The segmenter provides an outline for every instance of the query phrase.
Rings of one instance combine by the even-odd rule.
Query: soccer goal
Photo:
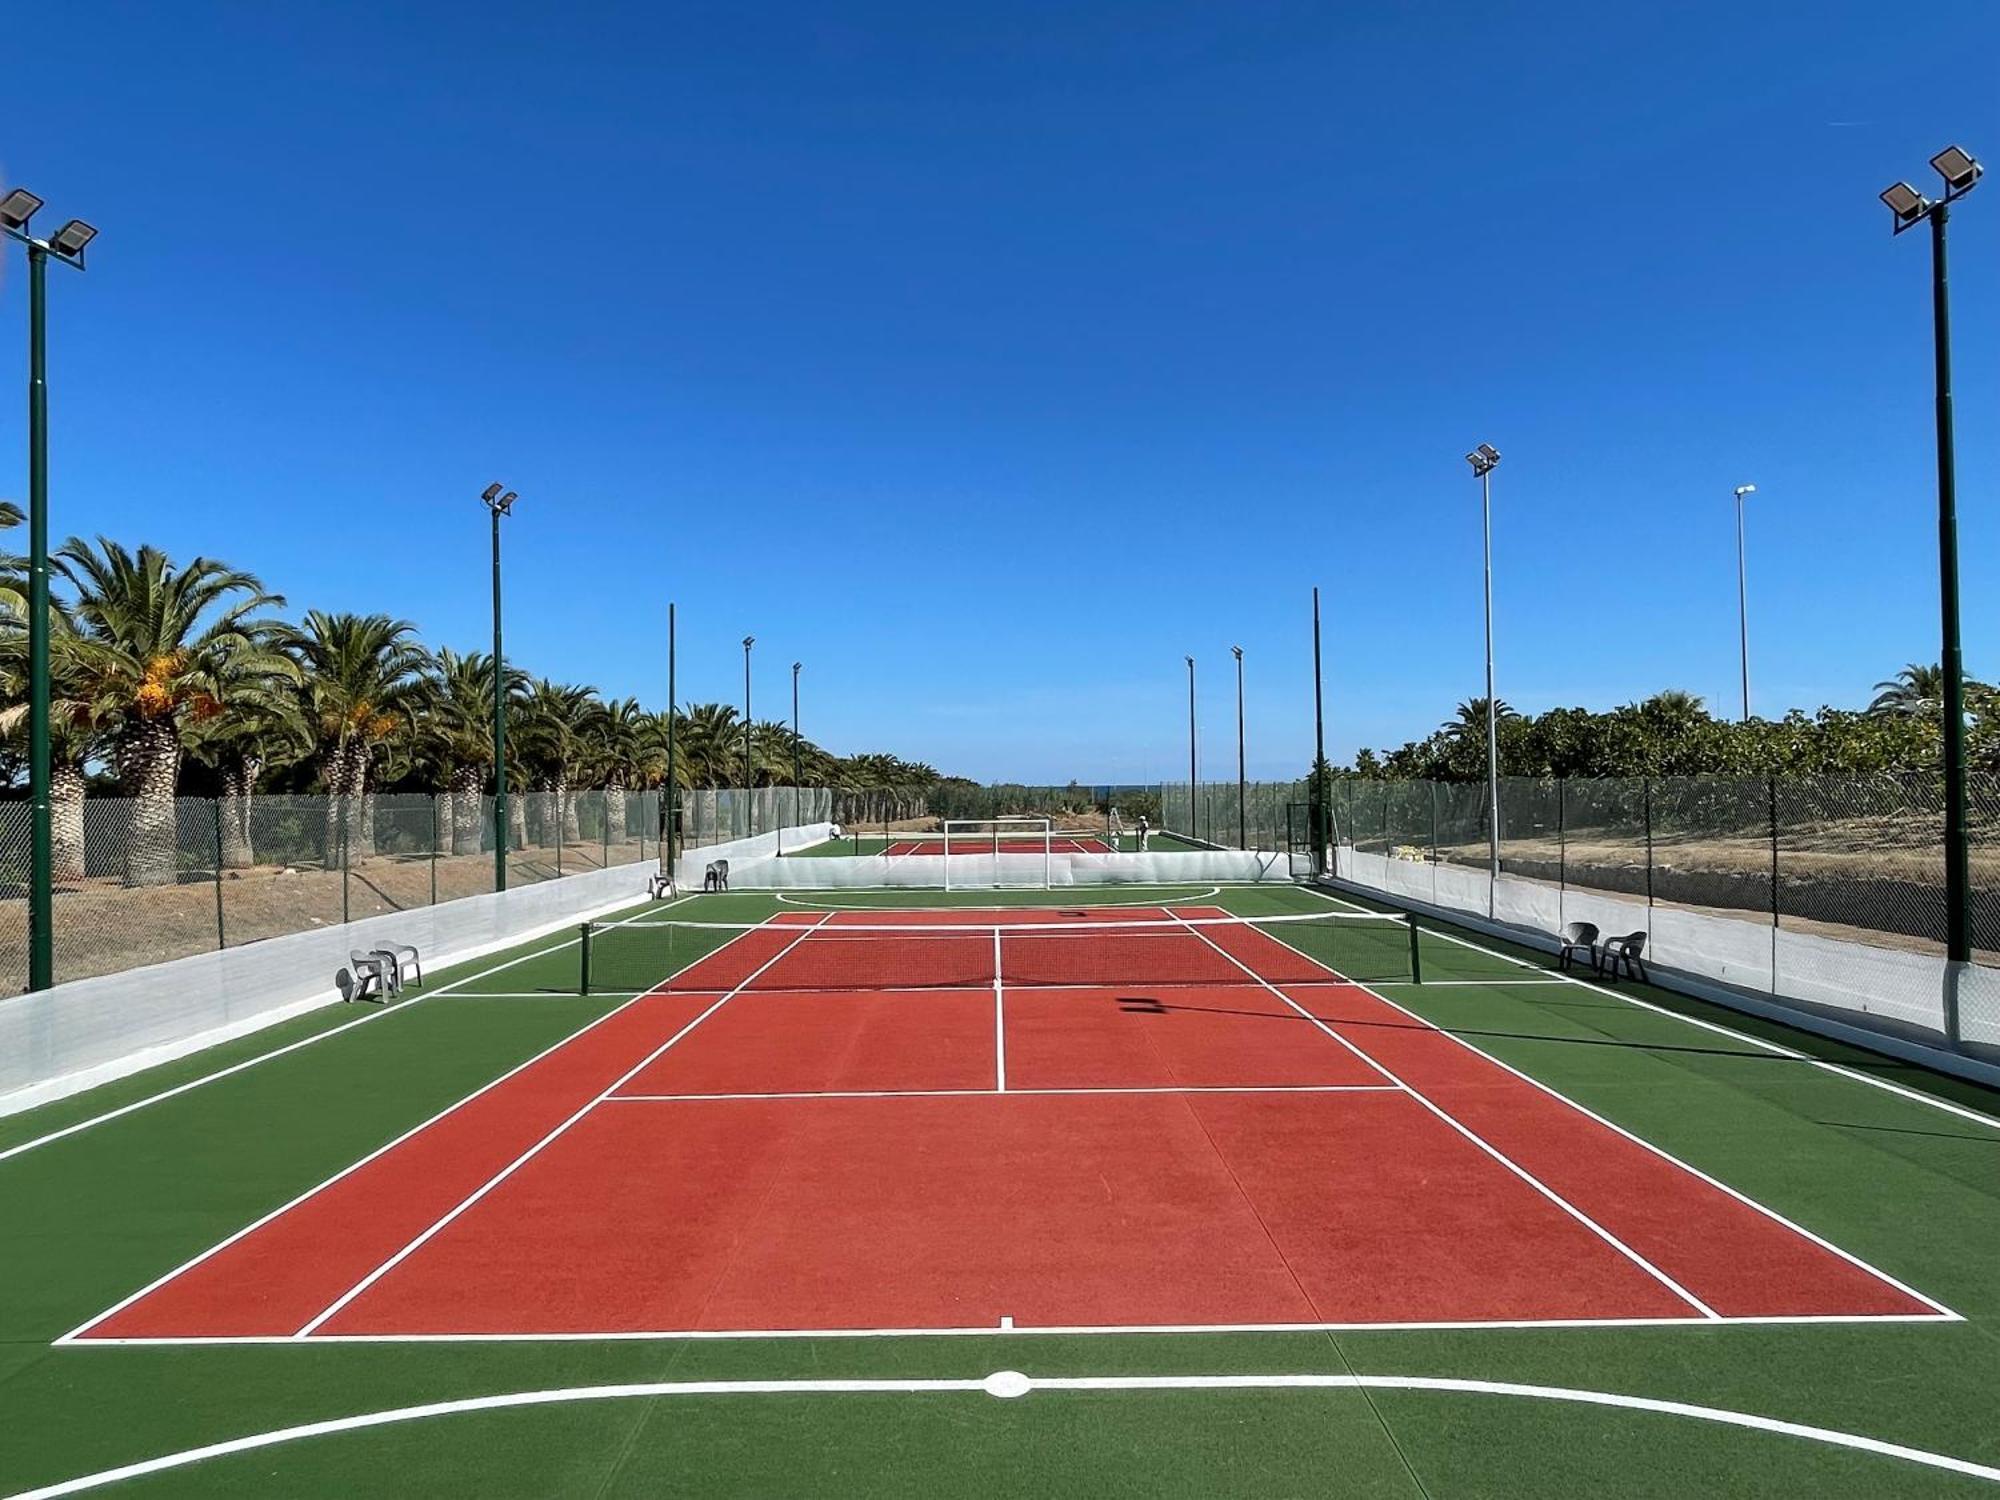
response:
[[[1049,888],[1052,883],[1053,822],[1049,817],[1014,816],[983,819],[945,819],[942,847],[945,858],[945,888]]]

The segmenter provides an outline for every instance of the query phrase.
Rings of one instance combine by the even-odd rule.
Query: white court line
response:
[[[1724,1315],[1714,1318],[1685,1314],[1639,1317],[1343,1322],[1010,1325],[1003,1333],[1027,1336],[1093,1337],[1239,1333],[1368,1333],[1695,1328],[1952,1323],[1955,1319],[1938,1313],[1875,1314]],[[450,1333],[316,1334],[305,1347],[339,1344],[448,1344],[684,1341],[841,1340],[999,1337],[1004,1331],[991,1324],[871,1328],[692,1329]],[[157,1336],[88,1339],[72,1347],[280,1345],[302,1347],[293,1334]]]
[[[1640,1253],[1408,1083],[1374,1057],[1315,1016],[1255,970],[1209,938],[1201,929],[1189,922],[1186,929],[1219,954],[1238,967],[1316,1027],[1403,1089],[1413,1100],[1694,1309],[1708,1319],[1715,1320],[1719,1314]],[[1288,944],[1280,944],[1291,951],[1299,952]],[[1378,996],[1386,1005],[1395,1003]]]
[[[2000,1131],[2000,1118],[1830,1061],[1799,1050],[1714,1022],[1678,1011],[1630,993],[1568,975],[1558,975],[1557,981],[1620,1001],[1759,1048],[1982,1125]],[[1424,929],[1428,934],[1512,965],[1547,974],[1544,966],[1432,926]],[[1307,884],[1303,889],[1321,899],[1356,912],[1374,910]]]
[[[1418,986],[1423,988],[1472,987],[1490,988],[1496,986],[1519,987],[1552,987],[1568,983],[1564,979],[1499,978],[1490,980],[1453,979],[1445,980],[1377,980],[1372,983],[1384,988],[1398,986]],[[1288,986],[1294,988],[1302,986],[1288,981]],[[1355,981],[1347,980],[1342,982],[1351,986]],[[1334,981],[1318,981],[1323,984]]]
[[[1341,1391],[1383,1390],[1500,1397],[1599,1407],[1700,1421],[1849,1450],[1991,1482],[2000,1482],[2000,1468],[1862,1435],[1747,1412],[1613,1392],[1465,1378],[1347,1373],[1034,1377],[1008,1369],[977,1379],[906,1378],[649,1382],[523,1391],[442,1401],[321,1420],[222,1441],[111,1468],[15,1494],[9,1500],[54,1500],[116,1483],[292,1442],[464,1414],[615,1400],[749,1396],[985,1395],[997,1399],[1019,1399],[1036,1392]]]
[[[398,1136],[189,1259],[53,1341],[57,1345],[66,1345],[78,1340],[90,1328],[107,1319],[413,1137],[494,1088],[636,1004],[643,995],[619,1005],[478,1088]],[[753,928],[690,963],[701,962],[760,928]]]
[[[1356,982],[1354,986],[1426,1028],[1432,1030],[1611,1131],[1886,1284],[1936,1310],[1946,1320],[1963,1321],[1961,1316],[1938,1301],[1759,1201],[1596,1112],[1544,1082],[1502,1060],[1490,1052],[1404,1006],[1370,986]],[[1323,962],[1276,937],[1280,945],[1330,973],[1336,972]],[[1427,927],[1423,931],[1446,937]]]
[[[574,938],[489,967],[434,990],[428,990],[406,1001],[378,1009],[315,1034],[156,1093],[1,1150],[0,1162],[193,1090],[384,1017],[405,1012],[425,1001],[451,994],[463,986],[531,959],[557,952],[579,941]],[[692,893],[664,904],[661,910],[692,898]]]
[[[1004,995],[1002,973],[1001,927],[996,924],[993,933],[993,976],[992,987],[995,1011],[996,1092],[1007,1092],[1006,1071]]]
[[[753,1092],[697,1094],[614,1094],[604,1103],[663,1103],[783,1100],[941,1098],[953,1097],[991,1098],[1003,1093],[1011,1097],[1048,1096],[1151,1095],[1267,1093],[1401,1093],[1396,1084],[1375,1084],[1090,1086],[987,1089],[924,1089],[892,1090]]]
[[[663,1054],[678,1043],[769,968],[776,964],[826,921],[824,917],[817,923],[799,926],[794,937],[744,979],[738,987],[716,1000],[633,1066],[399,1250],[386,1259],[300,1328],[292,1337],[304,1339],[483,1198]],[[750,929],[762,932],[790,930],[777,926]]]

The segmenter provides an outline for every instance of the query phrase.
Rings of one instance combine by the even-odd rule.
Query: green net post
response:
[[[226,947],[223,887],[223,858],[222,801],[219,797],[212,804],[214,811],[214,843],[215,865],[214,876],[216,929],[218,952]]]
[[[591,923],[583,923],[579,929],[580,960],[579,981],[579,994],[588,998],[591,992],[592,929]]]
[[[1406,917],[1409,935],[1409,951],[1411,978],[1413,983],[1419,984],[1423,983],[1421,966],[1420,943],[1420,928],[1416,915],[1412,913]]]

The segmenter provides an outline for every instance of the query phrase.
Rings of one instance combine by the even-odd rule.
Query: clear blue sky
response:
[[[790,662],[806,661],[806,732],[839,752],[884,748],[984,779],[1172,777],[1184,766],[1185,652],[1202,663],[1204,772],[1234,774],[1229,645],[1248,650],[1251,774],[1296,774],[1310,751],[1309,587],[1326,590],[1330,750],[1401,742],[1480,690],[1479,508],[1463,452],[1494,442],[1500,694],[1519,707],[1608,706],[1670,685],[1736,707],[1733,485],[1749,481],[1755,706],[1861,704],[1875,679],[1938,653],[1926,243],[1891,237],[1876,192],[1953,140],[2000,166],[2000,7],[1976,4],[1402,6],[1087,4],[610,5],[16,6],[4,42],[30,81],[8,100],[0,174],[102,227],[86,276],[54,270],[55,533],[103,532],[250,567],[294,603],[404,614],[434,643],[477,648],[489,631],[483,485],[502,478],[523,495],[509,528],[509,656],[535,672],[663,700],[666,601],[680,602],[682,697],[739,695],[742,635],[757,635],[757,716],[785,706]],[[2000,170],[1953,218],[1967,642],[1973,671],[2000,672],[1992,581],[2000,550]],[[0,494],[24,488],[20,400],[0,398]],[[20,350],[25,319],[18,248],[0,286],[0,351]]]

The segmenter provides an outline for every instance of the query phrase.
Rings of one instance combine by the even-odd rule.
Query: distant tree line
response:
[[[1910,664],[1877,688],[1867,710],[1792,710],[1779,719],[1724,720],[1709,712],[1700,697],[1670,690],[1605,712],[1559,707],[1537,715],[1520,714],[1502,701],[1497,706],[1496,738],[1500,774],[1521,777],[1741,776],[1933,771],[1942,763],[1942,671],[1937,665]],[[1363,748],[1346,771],[1367,778],[1477,781],[1486,775],[1486,699],[1461,702],[1454,716],[1426,737],[1385,752]],[[1966,688],[1968,765],[2000,772],[2000,691],[1990,684],[1969,681]]]

